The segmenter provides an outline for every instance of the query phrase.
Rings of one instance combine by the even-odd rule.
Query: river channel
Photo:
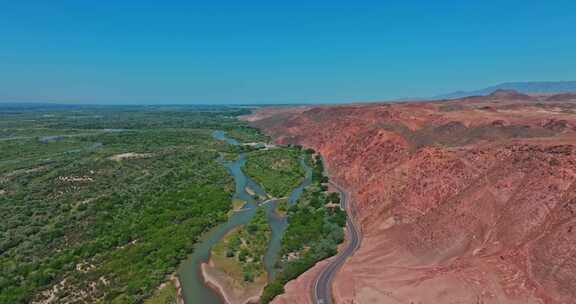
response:
[[[255,200],[253,196],[245,190],[249,188],[260,197],[268,197],[260,185],[243,173],[242,168],[246,161],[246,155],[242,152],[237,160],[231,161],[225,161],[221,158],[221,162],[235,180],[235,192],[233,198],[247,202],[240,211],[234,212],[228,221],[217,226],[204,235],[194,247],[194,252],[179,266],[178,275],[181,284],[183,297],[186,304],[222,304],[223,301],[216,291],[205,284],[201,273],[201,264],[208,261],[211,249],[227,232],[236,227],[247,223],[254,216],[257,206],[265,202]],[[276,200],[268,200],[265,204],[268,219],[272,232],[271,239],[264,258],[264,264],[270,280],[274,275],[274,265],[280,249],[282,235],[287,225],[287,219],[278,215],[274,212]],[[306,164],[302,156],[300,162],[306,173],[304,180],[299,186],[292,190],[288,200],[290,205],[295,203],[305,187],[309,185],[311,181],[312,170]],[[224,141],[232,145],[241,145],[238,141],[227,137],[224,131],[215,131],[212,135],[217,140]]]

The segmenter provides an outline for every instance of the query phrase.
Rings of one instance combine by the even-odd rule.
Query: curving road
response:
[[[333,304],[331,284],[335,275],[347,258],[353,254],[357,250],[360,245],[361,239],[360,233],[354,220],[355,214],[353,207],[354,206],[348,205],[348,195],[341,187],[333,182],[329,183],[340,193],[341,199],[341,208],[347,211],[348,215],[346,228],[347,228],[348,241],[345,248],[337,254],[336,258],[324,267],[314,282],[313,295],[313,302],[317,304]]]

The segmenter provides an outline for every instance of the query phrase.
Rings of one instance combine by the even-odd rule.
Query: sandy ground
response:
[[[227,304],[239,304],[258,303],[258,300],[264,288],[264,284],[259,284],[259,286],[252,286],[247,288],[238,286],[238,283],[236,282],[223,272],[215,268],[210,260],[209,264],[204,262],[201,266],[202,272],[205,282],[219,293]]]
[[[185,304],[183,295],[181,283],[178,277],[179,276],[173,275],[171,279],[173,280],[175,287],[177,291],[176,300],[177,298],[177,304]]]
[[[122,153],[124,154],[119,154],[111,156],[109,159],[115,161],[120,161],[128,159],[147,158],[153,156],[152,154],[148,153]]]
[[[459,262],[457,258],[440,265],[424,261],[399,247],[394,241],[386,239],[369,237],[364,239],[363,246],[348,262],[336,278],[333,289],[336,303],[389,304],[444,304],[471,303],[541,304],[545,302],[533,298],[528,285],[516,284],[524,280],[521,269],[508,267],[504,263],[500,263],[500,258],[480,258]],[[507,293],[506,287],[498,283],[505,283],[494,274],[510,279],[508,285],[514,285],[515,295]]]

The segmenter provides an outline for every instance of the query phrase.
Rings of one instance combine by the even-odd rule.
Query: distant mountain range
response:
[[[497,90],[513,90],[522,93],[553,93],[576,92],[576,81],[561,81],[557,82],[512,82],[504,83],[478,90],[470,91],[459,91],[447,94],[439,95],[432,98],[433,99],[452,99],[473,96],[481,96],[488,95]]]
[[[62,110],[77,109],[81,107],[81,105],[67,104],[48,103],[38,102],[4,102],[0,101],[0,110],[5,111],[10,111],[14,110],[18,111],[25,110]]]

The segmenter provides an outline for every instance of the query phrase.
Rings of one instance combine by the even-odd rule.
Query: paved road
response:
[[[325,266],[317,277],[314,283],[313,298],[314,303],[319,304],[333,304],[331,287],[333,279],[335,275],[346,259],[354,253],[360,245],[361,239],[360,233],[354,220],[355,216],[355,211],[352,204],[348,204],[348,194],[338,185],[332,182],[329,183],[340,193],[341,199],[341,207],[348,212],[346,229],[347,229],[349,239],[345,247],[329,264]]]

